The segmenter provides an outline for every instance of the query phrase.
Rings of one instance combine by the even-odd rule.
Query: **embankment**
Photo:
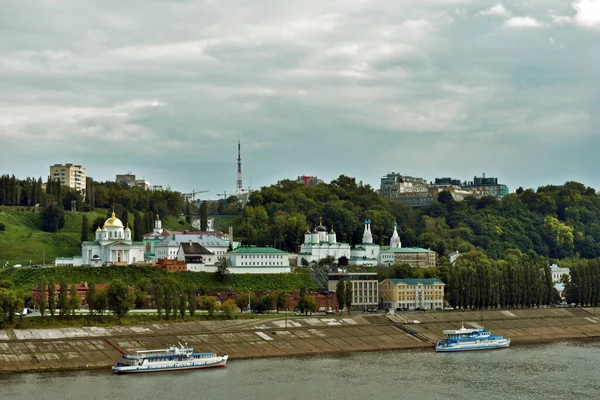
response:
[[[395,315],[318,316],[246,320],[210,321],[132,326],[96,327],[0,331],[0,372],[11,372],[68,369],[107,368],[122,355],[119,350],[127,352],[139,349],[163,348],[178,343],[187,343],[199,351],[214,351],[220,354],[229,354],[231,360],[249,358],[310,355],[344,352],[431,348],[431,342],[441,338],[443,329],[485,326],[495,333],[512,338],[512,345],[567,339],[579,339],[600,337],[600,317],[596,318],[594,309],[557,308],[551,309],[497,311],[404,313]],[[419,320],[418,325],[405,322]]]

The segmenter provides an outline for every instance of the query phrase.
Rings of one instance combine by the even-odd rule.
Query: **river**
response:
[[[0,375],[0,400],[31,400],[136,399],[153,400],[208,399],[212,400],[231,399],[264,400],[287,399],[335,400],[408,399],[594,399],[600,397],[600,341],[569,341],[548,344],[515,346],[508,349],[474,352],[436,354],[431,350],[368,352],[341,355],[230,361],[226,369],[171,372],[118,376],[105,371],[57,372]]]

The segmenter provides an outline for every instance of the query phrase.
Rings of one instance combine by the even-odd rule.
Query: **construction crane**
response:
[[[225,199],[226,201],[227,197],[227,190],[226,190],[222,193],[218,193],[217,196],[222,196],[224,200]]]
[[[196,190],[192,190],[191,194],[191,198],[192,202],[195,202],[195,195],[201,193],[205,193],[209,192],[206,190],[202,190],[196,191]]]

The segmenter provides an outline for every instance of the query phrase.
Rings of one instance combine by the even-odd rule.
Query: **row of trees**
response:
[[[563,266],[570,268],[570,279],[564,279],[566,298],[567,302],[572,303],[579,304],[583,306],[590,306],[597,307],[600,302],[600,259],[589,260],[579,259],[572,259],[565,262]]]

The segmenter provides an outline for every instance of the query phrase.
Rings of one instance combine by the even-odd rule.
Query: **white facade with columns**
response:
[[[111,218],[107,219],[102,228],[98,227],[95,233],[95,241],[87,241],[82,243],[82,264],[99,266],[109,264],[133,264],[144,261],[144,246],[143,242],[132,242],[132,233],[129,227],[124,227],[120,219],[116,218],[114,211]]]
[[[329,256],[333,256],[336,260],[343,256],[347,257],[349,259],[351,256],[351,249],[349,244],[337,242],[336,234],[332,229],[329,234],[321,222],[312,233],[307,230],[304,236],[304,243],[301,245],[300,252],[298,259],[298,265],[300,265],[303,259],[309,263],[316,262]]]

